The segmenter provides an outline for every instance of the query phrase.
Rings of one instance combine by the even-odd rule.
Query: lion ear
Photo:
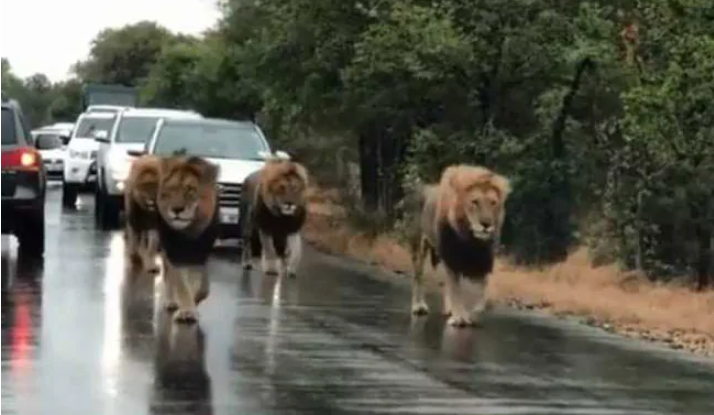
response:
[[[185,160],[187,164],[194,167],[198,169],[200,175],[205,183],[210,184],[216,183],[218,179],[219,171],[219,166],[204,159],[204,158],[196,156],[191,156]]]
[[[494,174],[491,179],[492,185],[498,190],[501,195],[502,201],[505,201],[510,194],[512,190],[510,182],[506,177],[496,174]]]
[[[307,187],[309,184],[309,175],[307,169],[302,165],[298,163],[294,163],[296,173],[305,184]]]
[[[207,182],[212,183],[217,183],[220,172],[220,167],[216,164],[206,161],[204,168],[204,177]]]

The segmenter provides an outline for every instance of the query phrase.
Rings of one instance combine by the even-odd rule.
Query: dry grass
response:
[[[586,249],[579,249],[562,263],[541,269],[526,269],[513,266],[503,259],[499,259],[489,287],[489,297],[497,303],[533,308],[540,308],[558,315],[575,315],[588,317],[589,323],[629,336],[668,342],[673,348],[684,348],[701,354],[714,355],[714,290],[698,294],[687,287],[652,283],[634,273],[624,273],[612,266],[592,267]],[[408,252],[387,234],[372,240],[347,228],[344,219],[345,210],[333,203],[339,199],[329,192],[313,191],[311,213],[305,231],[306,238],[319,248],[327,252],[345,254],[393,271],[411,273],[411,265]],[[442,272],[432,272],[430,284],[434,288],[443,277]]]

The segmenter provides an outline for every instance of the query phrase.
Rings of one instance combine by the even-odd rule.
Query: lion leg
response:
[[[164,285],[164,297],[163,301],[165,310],[169,312],[174,312],[178,307],[178,303],[176,299],[176,293],[174,288],[175,282],[179,277],[177,274],[178,271],[163,254],[162,256],[162,260],[164,267],[163,279]]]
[[[459,275],[447,267],[447,295],[450,297],[451,315],[447,321],[447,324],[453,327],[461,328],[472,324],[471,317],[467,311],[463,302]]]
[[[246,212],[245,222],[242,231],[242,257],[241,262],[244,270],[248,270],[252,269],[252,231],[253,233],[252,227],[250,223],[250,218]]]
[[[208,297],[210,293],[210,283],[207,271],[205,267],[201,267],[201,268],[195,271],[193,278],[194,278],[194,282],[197,286],[194,296],[194,300],[197,306]]]
[[[300,233],[297,233],[287,236],[287,247],[288,251],[286,268],[287,272],[287,276],[291,278],[295,278],[297,274],[297,269],[299,265],[302,255],[302,239]]]
[[[127,257],[130,261],[132,266],[140,265],[141,258],[139,254],[139,246],[138,236],[136,232],[129,226],[125,230],[125,250]]]
[[[475,322],[488,307],[488,299],[486,289],[488,281],[487,277],[482,278],[484,279],[473,280],[472,283],[477,286],[477,299],[471,311],[472,318]]]
[[[174,294],[177,301],[178,307],[173,316],[173,320],[178,323],[193,323],[197,321],[198,315],[195,299],[196,287],[200,281],[196,281],[194,277],[195,271],[188,267],[183,266],[174,269],[177,271],[173,273],[175,279],[172,281]]]
[[[261,264],[263,272],[268,275],[278,275],[278,258],[273,241],[272,236],[259,230],[260,241],[261,245]]]
[[[423,283],[423,274],[424,262],[428,247],[425,238],[421,238],[419,243],[412,253],[412,260],[414,271],[414,277],[412,283],[412,289],[411,312],[415,315],[423,315],[428,314],[429,309],[427,303],[426,305]]]
[[[159,245],[159,235],[157,230],[153,229],[148,231],[147,232],[147,243],[146,252],[147,258],[146,269],[148,273],[153,274],[159,274],[159,269],[156,263],[156,257],[158,253]]]

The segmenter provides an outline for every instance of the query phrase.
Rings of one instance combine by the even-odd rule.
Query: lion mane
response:
[[[150,273],[158,273],[158,269],[155,265],[155,257],[159,248],[157,229],[157,215],[155,203],[160,173],[160,163],[157,157],[149,155],[145,155],[133,161],[127,180],[124,194],[125,222],[125,238],[128,256],[133,264],[143,263],[144,270]]]
[[[166,308],[171,311],[175,310],[174,319],[180,322],[191,322],[197,319],[196,305],[208,296],[209,285],[205,267],[218,235],[218,201],[217,180],[219,172],[218,167],[202,158],[194,156],[175,155],[161,159],[161,173],[156,203],[158,214],[158,227],[162,248],[162,257],[164,264],[164,278],[166,290]]]
[[[443,172],[439,183],[420,187],[417,195],[412,195],[409,230],[409,245],[412,256],[414,271],[412,298],[412,313],[423,314],[428,312],[423,293],[423,266],[427,255],[431,257],[431,264],[434,268],[443,262],[448,275],[444,295],[445,313],[451,315],[450,324],[462,327],[473,322],[473,316],[468,316],[463,309],[463,304],[457,294],[460,281],[463,277],[481,286],[482,293],[472,314],[479,314],[485,307],[485,287],[488,275],[492,272],[494,261],[494,247],[498,242],[505,217],[505,203],[511,191],[508,179],[484,167],[461,164],[447,167]]]
[[[268,159],[263,168],[248,176],[244,181],[242,189],[241,208],[243,214],[241,228],[243,243],[243,267],[250,270],[253,255],[260,254],[263,259],[264,272],[277,273],[277,266],[273,261],[282,260],[288,274],[295,277],[296,267],[301,255],[301,243],[299,234],[305,222],[307,214],[307,202],[306,197],[309,180],[307,169],[302,165],[294,161],[279,159]]]

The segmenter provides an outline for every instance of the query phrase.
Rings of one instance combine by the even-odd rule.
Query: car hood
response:
[[[241,184],[247,176],[263,167],[265,163],[264,161],[247,160],[238,160],[224,159],[208,158],[207,160],[219,166],[220,171],[218,181],[224,183],[228,183]]]
[[[43,159],[64,159],[67,151],[61,148],[56,148],[58,149],[44,150],[38,150],[41,155]]]
[[[77,137],[71,139],[69,143],[68,148],[74,150],[80,150],[80,151],[84,150],[88,151],[97,150],[99,146],[99,144],[96,140],[88,138],[75,138]]]

